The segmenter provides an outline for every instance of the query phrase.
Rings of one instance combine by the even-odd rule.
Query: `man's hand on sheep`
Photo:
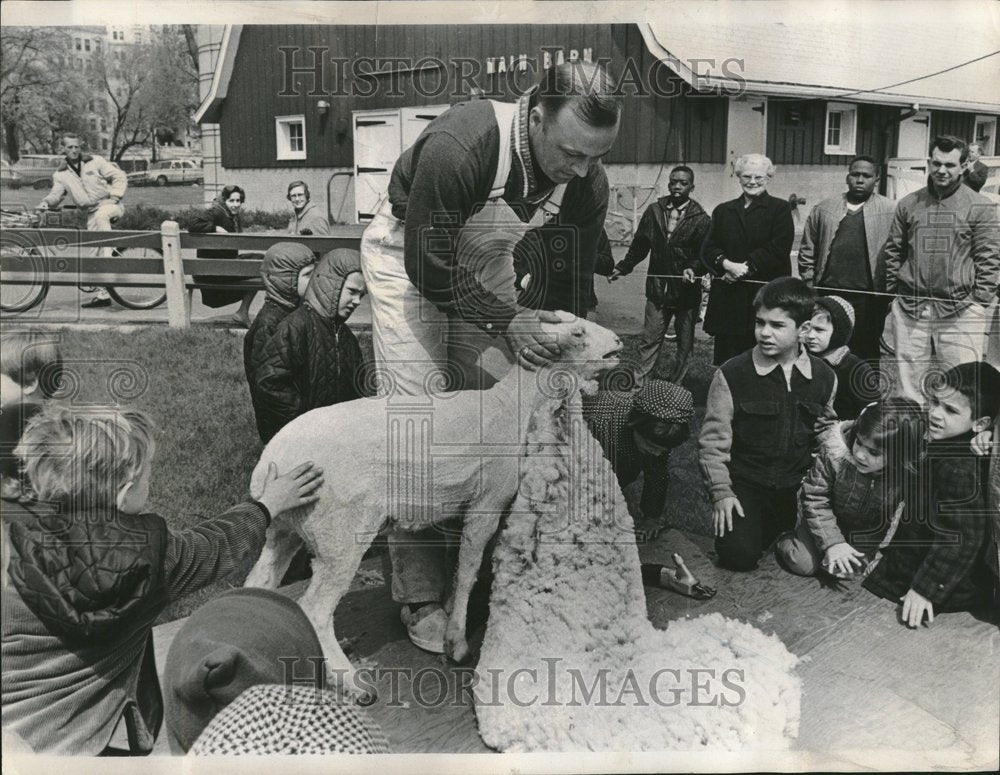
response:
[[[744,512],[740,501],[734,496],[727,496],[714,503],[713,510],[714,534],[719,537],[724,536],[727,531],[732,531],[733,527],[733,511],[735,510],[740,518],[744,517]]]
[[[530,371],[551,364],[560,354],[560,347],[554,335],[542,331],[541,323],[559,323],[564,322],[559,313],[540,310],[523,310],[513,318],[506,332],[507,341],[519,364]]]
[[[272,519],[281,513],[316,502],[318,498],[317,492],[323,483],[323,469],[314,466],[311,460],[302,464],[283,476],[279,476],[275,463],[270,463],[264,485],[264,490],[258,501],[266,507]]]

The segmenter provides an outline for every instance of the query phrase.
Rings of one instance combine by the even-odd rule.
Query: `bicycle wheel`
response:
[[[112,299],[120,305],[130,309],[139,310],[152,309],[159,306],[165,302],[167,297],[165,289],[153,287],[141,287],[107,286],[107,290]],[[162,257],[162,253],[158,250],[147,248],[127,248],[115,251],[116,255],[125,258],[139,258]]]
[[[43,301],[50,289],[46,274],[46,268],[38,249],[11,244],[1,244],[0,249],[0,259],[3,269],[10,272],[22,272],[30,275],[31,282],[26,284],[0,283],[0,310],[9,313],[20,313],[31,309]]]

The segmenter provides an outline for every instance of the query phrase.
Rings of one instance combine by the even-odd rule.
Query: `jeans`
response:
[[[674,367],[668,379],[672,382],[679,383],[686,372],[689,358],[693,349],[696,309],[677,309],[669,307],[663,307],[648,299],[645,307],[643,336],[639,347],[640,365],[637,371],[637,384],[642,384],[655,368],[669,323],[673,318],[677,337],[677,356]]]

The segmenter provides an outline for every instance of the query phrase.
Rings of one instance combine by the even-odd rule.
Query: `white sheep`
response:
[[[632,522],[608,461],[586,426],[579,401],[569,401],[538,413],[527,439],[518,494],[496,546],[489,621],[476,670],[476,710],[481,738],[494,749],[517,752],[553,751],[786,750],[798,733],[801,687],[794,670],[797,660],[776,637],[717,614],[673,622],[662,632],[649,623]]]
[[[299,602],[317,631],[332,679],[350,694],[356,686],[352,667],[335,638],[333,612],[352,581],[367,548],[388,521],[401,528],[417,530],[459,514],[465,516],[445,643],[447,654],[459,663],[469,655],[465,634],[468,598],[486,545],[517,492],[525,438],[536,408],[557,405],[617,362],[622,343],[613,332],[566,313],[561,323],[541,323],[544,330],[558,339],[562,353],[557,363],[534,372],[515,367],[490,390],[365,398],[308,412],[287,425],[268,443],[253,473],[249,490],[258,498],[270,462],[286,471],[309,459],[323,468],[325,481],[317,504],[279,516],[270,527],[262,553],[245,585],[275,588],[303,541],[314,556],[312,581]]]

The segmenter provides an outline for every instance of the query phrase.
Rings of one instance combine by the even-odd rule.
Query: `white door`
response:
[[[979,144],[981,155],[986,156],[991,156],[996,153],[995,144],[997,125],[997,118],[994,116],[977,116],[975,128],[975,142]]]
[[[910,117],[900,122],[896,157],[904,159],[925,159],[929,156],[930,133],[930,110],[920,110]]]
[[[425,127],[435,118],[451,106],[446,104],[431,106],[408,107],[400,109],[402,130],[402,150],[409,148],[416,140]]]
[[[747,153],[766,153],[766,115],[767,103],[765,97],[744,96],[729,99],[729,105],[727,135],[727,159],[728,163],[726,191],[734,197],[740,193],[741,189],[733,171],[735,159]]]
[[[373,218],[379,200],[387,191],[392,168],[401,151],[400,112],[395,110],[354,111],[354,156],[356,223],[366,223]]]

